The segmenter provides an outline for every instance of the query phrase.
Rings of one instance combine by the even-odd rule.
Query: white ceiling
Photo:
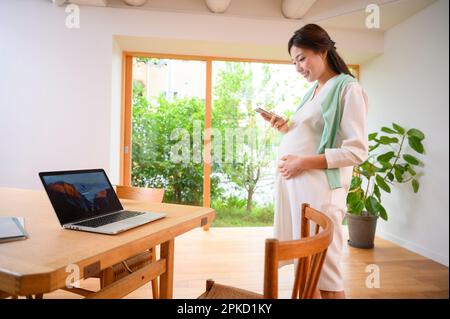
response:
[[[367,5],[372,3],[380,5],[380,29],[377,31],[385,31],[395,26],[434,2],[436,0],[317,0],[299,22],[306,23],[318,23],[327,27],[360,30],[366,29],[365,22],[367,14],[365,11]],[[208,10],[204,0],[148,0],[145,5],[138,7],[132,7],[126,4],[121,0],[72,0],[72,2],[78,2],[83,5],[104,5],[108,7],[141,10],[166,11],[188,13],[216,15]],[[236,17],[290,21],[283,16],[281,9],[282,5],[282,0],[232,0],[228,10],[224,13],[219,15]]]

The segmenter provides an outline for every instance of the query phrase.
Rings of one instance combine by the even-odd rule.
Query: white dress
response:
[[[339,168],[341,177],[341,188],[331,190],[324,170],[320,169],[308,170],[293,178],[286,180],[276,169],[275,184],[276,189],[275,200],[274,237],[280,240],[295,240],[300,238],[301,203],[308,203],[312,207],[328,215],[334,223],[334,230],[333,241],[328,249],[318,285],[319,290],[334,291],[344,291],[343,277],[340,268],[340,260],[345,242],[342,227],[342,222],[346,209],[346,197],[351,181],[353,166],[364,162],[368,155],[368,140],[367,123],[368,101],[367,96],[358,82],[346,84],[341,93],[341,99],[342,115],[340,127],[337,134],[336,149],[325,149],[325,156],[329,168]],[[327,81],[317,95],[304,104],[302,108],[294,114],[289,131],[283,136],[279,149],[278,159],[285,155],[315,155],[321,138],[324,125],[321,108],[321,104],[333,86],[336,76]],[[293,262],[280,262],[280,267]]]

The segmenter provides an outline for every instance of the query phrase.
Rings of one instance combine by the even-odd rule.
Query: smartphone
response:
[[[276,115],[273,113],[263,109],[259,107],[254,110],[259,113],[263,113],[270,116],[274,116],[274,114],[276,118],[281,118],[280,116]]]

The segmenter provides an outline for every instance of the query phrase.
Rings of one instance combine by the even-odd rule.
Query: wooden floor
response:
[[[272,227],[257,227],[253,228],[212,228],[208,231],[197,229],[175,239],[174,298],[186,299],[198,297],[204,290],[206,279],[211,278],[217,282],[262,293],[262,289],[264,250],[264,239],[272,237]],[[346,246],[343,259],[343,267],[347,298],[449,298],[449,272],[448,268],[380,238],[376,238],[375,248],[367,250],[354,248]],[[280,269],[279,283],[280,287],[279,298],[289,298],[291,286],[293,281],[293,266],[286,266]],[[370,273],[366,271],[366,266],[376,264],[380,270],[380,288],[366,288],[366,280]],[[151,298],[151,286],[148,284],[130,294],[126,298]],[[45,295],[44,298],[80,298],[79,296],[63,291],[58,291]],[[82,282],[81,286],[90,289],[98,289],[98,280],[90,279]]]

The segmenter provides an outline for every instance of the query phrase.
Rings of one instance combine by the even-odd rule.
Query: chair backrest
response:
[[[267,239],[265,246],[264,292],[264,298],[271,299],[276,299],[278,296],[278,265],[280,261],[296,259],[298,261],[293,289],[291,298],[311,299],[316,288],[328,247],[332,241],[333,235],[333,224],[330,218],[324,214],[312,208],[307,204],[302,204],[301,233],[301,239],[289,241],[279,241],[276,239]],[[310,223],[312,222],[316,225],[314,235],[310,237]]]
[[[142,200],[155,203],[161,203],[163,199],[164,193],[164,189],[150,188],[135,187],[120,185],[116,185],[116,192],[119,198],[126,199],[138,200]]]

